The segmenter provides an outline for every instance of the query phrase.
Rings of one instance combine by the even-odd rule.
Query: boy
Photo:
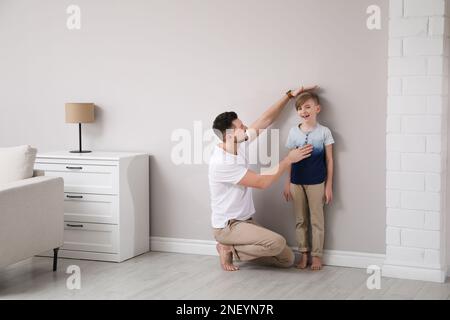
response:
[[[310,157],[300,162],[292,164],[285,186],[283,194],[287,201],[293,199],[296,218],[296,236],[301,257],[297,268],[303,269],[307,267],[309,249],[310,251],[308,229],[309,219],[311,223],[311,238],[312,242],[311,251],[312,262],[311,270],[321,270],[324,240],[324,203],[330,203],[333,196],[332,188],[333,178],[333,164],[332,145],[334,141],[330,130],[317,122],[317,116],[321,110],[319,97],[313,92],[309,91],[300,95],[295,104],[297,112],[301,119],[301,123],[290,130],[286,145],[290,149],[299,148],[308,144],[313,144],[313,150]]]

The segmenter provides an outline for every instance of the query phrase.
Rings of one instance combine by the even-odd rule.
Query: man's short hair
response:
[[[223,141],[224,141],[226,130],[233,128],[233,126],[232,122],[238,118],[237,114],[236,113],[231,111],[232,112],[225,112],[218,115],[215,119],[213,123],[213,128],[216,135]]]
[[[300,94],[297,99],[295,105],[297,111],[304,103],[305,103],[310,99],[312,99],[316,105],[320,105],[320,101],[319,97],[316,93],[312,92],[305,92],[301,94]]]

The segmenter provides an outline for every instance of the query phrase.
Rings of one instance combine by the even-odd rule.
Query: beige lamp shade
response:
[[[94,122],[95,119],[94,114],[94,103],[65,103],[65,123],[87,123]]]

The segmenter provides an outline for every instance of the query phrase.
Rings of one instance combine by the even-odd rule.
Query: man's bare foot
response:
[[[217,243],[216,248],[219,254],[221,266],[226,271],[237,271],[239,268],[232,263],[233,259],[232,249],[231,246],[228,246]]]
[[[301,269],[305,269],[307,267],[308,259],[308,253],[306,252],[302,253],[301,252],[300,260],[296,267],[296,268]]]
[[[311,270],[317,271],[322,269],[322,261],[320,257],[314,256],[313,255],[312,260]]]

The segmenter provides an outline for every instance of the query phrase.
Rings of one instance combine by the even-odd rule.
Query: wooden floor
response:
[[[55,274],[51,271],[53,259],[37,257],[0,269],[0,299],[232,299],[408,299],[450,299],[450,283],[440,284],[406,280],[383,278],[380,290],[368,290],[366,286],[367,275],[364,269],[357,269],[326,266],[322,272],[302,271],[295,269],[277,269],[249,264],[241,264],[241,270],[237,272],[224,272],[219,268],[218,257],[152,252],[119,264],[102,262],[64,259],[59,259],[59,269]],[[81,290],[68,290],[65,282],[69,276],[65,271],[69,265],[78,265],[81,270]]]

